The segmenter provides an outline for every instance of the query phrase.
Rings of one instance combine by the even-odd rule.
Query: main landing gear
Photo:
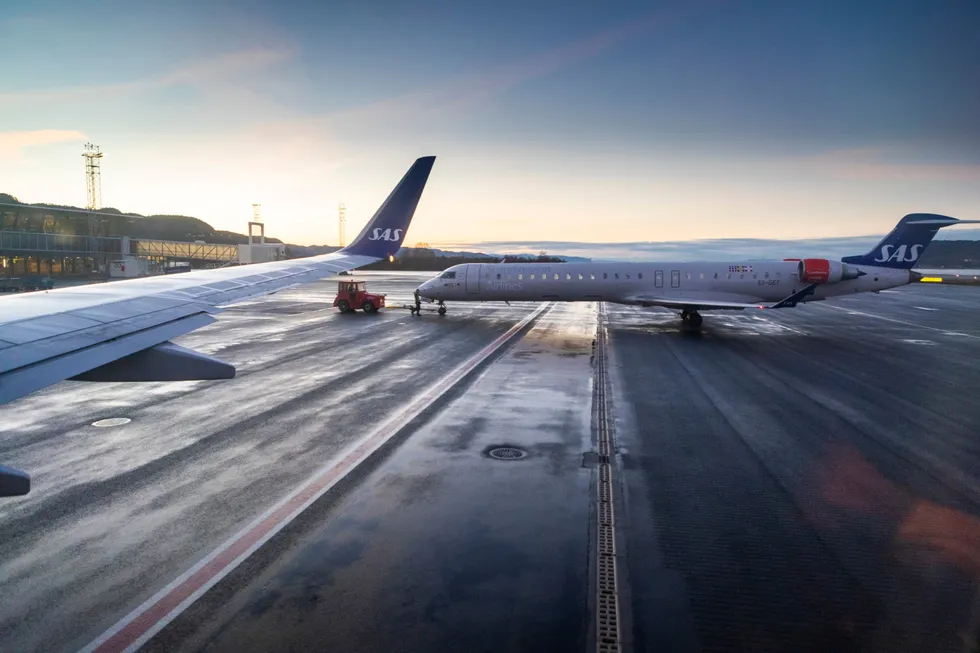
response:
[[[702,324],[702,316],[696,311],[685,310],[680,314],[685,327],[693,331],[699,331]]]

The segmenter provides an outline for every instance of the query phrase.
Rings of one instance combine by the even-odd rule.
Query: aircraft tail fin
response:
[[[860,255],[843,257],[841,262],[854,264],[901,269],[911,269],[939,230],[944,227],[959,224],[980,223],[975,220],[962,220],[942,215],[926,213],[907,214],[889,234],[884,237],[870,252]]]
[[[400,249],[435,160],[434,155],[417,159],[357,237],[341,253],[366,256],[382,259],[393,255]]]

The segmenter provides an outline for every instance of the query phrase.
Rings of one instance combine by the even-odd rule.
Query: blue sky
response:
[[[635,242],[727,238],[821,238],[883,233],[907,212],[928,211],[980,219],[980,40],[980,3],[970,0],[864,2],[759,0],[699,2],[328,2],[99,2],[48,0],[4,9],[0,23],[0,188],[28,201],[84,204],[81,146],[89,139],[103,147],[103,204],[146,213],[182,213],[204,218],[217,227],[243,231],[253,203],[261,203],[271,234],[302,244],[336,242],[336,203],[346,202],[350,234],[356,232],[416,156],[439,155],[408,240],[441,243],[545,241]]]

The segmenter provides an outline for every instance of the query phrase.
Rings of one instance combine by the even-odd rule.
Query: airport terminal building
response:
[[[145,218],[115,213],[9,203],[0,203],[0,278],[46,277],[57,278],[105,278],[111,276],[138,276],[164,272],[168,264],[179,262],[197,267],[212,267],[243,262],[258,262],[285,258],[285,245],[261,242],[247,245],[209,243],[201,240],[185,241],[136,238],[124,234],[134,233],[134,222]]]
[[[123,231],[122,226],[112,224],[114,218],[125,220],[124,216],[102,215],[98,217],[81,212],[24,205],[2,204],[0,208],[0,274],[9,277],[32,275],[53,276],[83,276],[105,274],[108,259],[122,257],[122,238],[108,235]]]

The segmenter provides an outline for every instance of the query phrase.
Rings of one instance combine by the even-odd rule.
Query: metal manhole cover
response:
[[[488,455],[494,459],[503,460],[515,460],[520,459],[526,456],[526,452],[513,447],[497,447],[488,451]]]
[[[107,427],[120,426],[128,423],[132,420],[128,418],[109,418],[96,421],[97,422],[92,423],[92,426],[99,427]]]

